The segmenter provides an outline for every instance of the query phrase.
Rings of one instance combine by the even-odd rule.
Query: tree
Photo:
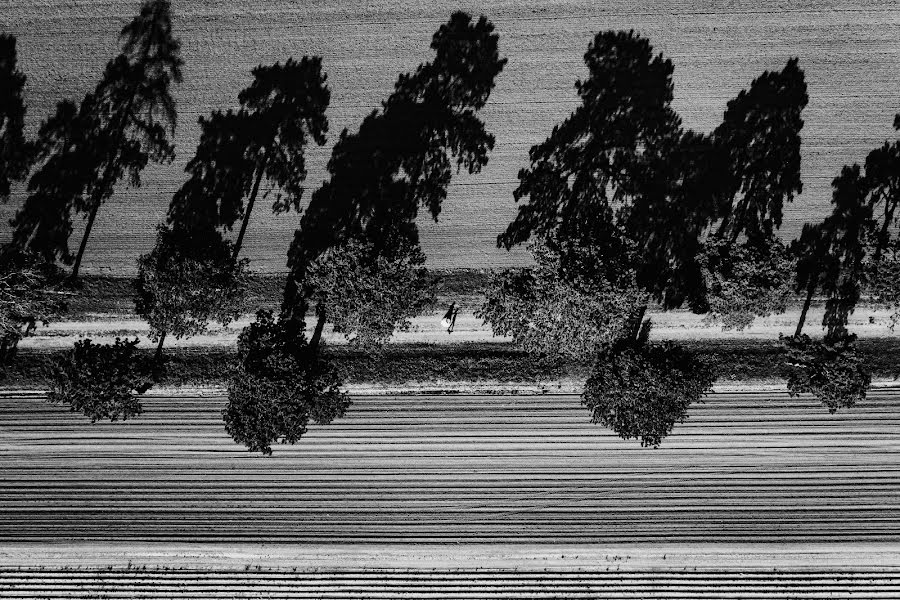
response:
[[[12,35],[0,34],[0,201],[4,202],[8,201],[12,182],[24,179],[28,172],[32,161],[32,149],[24,134],[24,121],[26,110],[22,94],[27,77],[17,69],[16,39]]]
[[[302,331],[293,320],[275,320],[270,312],[260,310],[255,321],[241,333],[238,343],[239,366],[229,384],[229,403],[222,413],[226,430],[237,443],[244,444],[251,451],[272,455],[271,445],[275,443],[296,443],[305,432],[310,418],[320,424],[326,424],[344,415],[350,403],[345,393],[339,390],[340,378],[335,368],[307,344]]]
[[[667,342],[663,344],[620,344],[601,353],[590,376],[586,382],[581,402],[592,412],[592,422],[608,427],[624,439],[639,439],[642,446],[658,447],[664,437],[671,432],[675,423],[684,421],[689,406],[711,390],[715,378],[711,367],[676,345]]]
[[[148,366],[142,362],[136,354],[137,339],[131,340],[116,338],[114,344],[94,344],[90,339],[80,340],[68,354],[58,361],[52,379],[48,396],[50,402],[66,404],[74,412],[80,412],[90,418],[92,423],[101,420],[126,420],[141,413],[143,409],[137,396],[151,388],[152,380]]]
[[[138,261],[139,273],[134,283],[137,294],[135,298],[136,312],[149,322],[151,340],[158,343],[155,359],[158,368],[161,360],[163,344],[168,334],[177,339],[200,334],[206,331],[211,320],[226,325],[239,317],[248,283],[248,274],[246,260],[238,262],[234,260],[230,244],[221,238],[218,232],[210,228],[204,232],[161,226],[158,230],[157,243],[151,252],[140,257]]]
[[[375,352],[390,338],[396,328],[404,332],[409,328],[411,318],[417,316],[434,304],[433,282],[424,266],[425,256],[418,247],[407,247],[391,257],[378,254],[373,245],[352,240],[344,244],[330,248],[316,258],[310,266],[307,275],[307,283],[314,292],[314,298],[320,306],[328,306],[328,320],[333,324],[335,332],[342,333],[353,345]],[[321,336],[324,319],[320,319],[309,344],[316,347]]]
[[[491,23],[483,16],[475,23],[469,15],[457,11],[433,36],[431,47],[435,52],[434,60],[420,65],[414,73],[400,76],[390,97],[364,120],[356,134],[343,131],[333,150],[328,166],[330,178],[314,193],[289,250],[288,263],[291,272],[285,292],[284,315],[301,321],[305,316],[309,298],[322,299],[321,290],[312,289],[307,274],[310,265],[327,250],[352,241],[372,248],[370,267],[378,264],[377,257],[393,258],[407,256],[420,246],[415,221],[420,206],[427,208],[436,221],[451,180],[454,161],[457,171],[480,172],[495,142],[478,116],[507,60],[499,58],[498,38]],[[325,302],[316,304],[320,330],[329,313]]]
[[[560,266],[560,256],[552,244],[531,243],[530,249],[536,263],[536,267],[519,270],[508,270],[493,279],[487,290],[485,301],[475,314],[491,325],[494,335],[509,336],[528,352],[543,355],[559,355],[578,360],[591,360],[614,343],[628,335],[628,318],[647,302],[646,295],[633,285],[633,277],[624,276],[616,285],[610,284],[606,278],[587,278],[575,273],[567,278]]]
[[[324,145],[328,124],[325,112],[331,99],[320,57],[304,57],[298,62],[289,58],[284,65],[260,66],[252,70],[254,82],[239,94],[240,111],[213,112],[208,119],[201,118],[202,136],[195,155],[185,169],[191,176],[174,197],[169,210],[169,221],[190,227],[196,225],[221,227],[229,231],[237,220],[241,219],[239,234],[233,248],[234,258],[239,254],[253,207],[263,181],[278,189],[272,210],[277,213],[293,209],[299,212],[306,175],[305,148],[311,138],[319,146]]]
[[[180,43],[172,34],[170,4],[168,0],[145,0],[137,16],[121,30],[122,53],[107,64],[104,74],[93,93],[88,95],[83,103],[90,114],[100,122],[90,134],[91,142],[97,150],[97,160],[85,167],[90,176],[86,196],[75,208],[87,216],[87,224],[73,264],[72,279],[77,279],[85,250],[99,207],[111,197],[118,182],[127,174],[131,186],[140,186],[140,173],[149,161],[170,162],[174,157],[174,149],[167,136],[175,132],[176,108],[170,89],[172,83],[180,83],[182,79],[180,51]]]
[[[631,32],[598,33],[585,55],[589,76],[575,85],[582,104],[541,143],[530,150],[530,166],[519,172],[519,185],[514,192],[515,201],[523,201],[514,220],[498,238],[498,245],[508,249],[531,238],[560,240],[561,267],[570,272],[576,263],[585,276],[595,272],[615,274],[633,266],[637,285],[667,307],[675,307],[702,288],[700,270],[694,258],[700,246],[700,237],[718,210],[713,191],[699,175],[699,164],[713,161],[716,154],[708,137],[682,131],[680,119],[670,105],[673,97],[672,62],[654,53],[649,41]],[[579,259],[587,252],[599,265]]]
[[[832,213],[819,225],[806,225],[794,248],[797,255],[796,289],[807,292],[795,334],[781,340],[785,350],[789,390],[793,393],[810,392],[820,398],[832,413],[840,407],[849,407],[864,399],[871,379],[870,371],[855,351],[855,336],[848,332],[847,323],[864,289],[870,289],[875,305],[896,306],[895,282],[900,269],[896,262],[896,251],[900,238],[890,235],[897,230],[897,207],[900,202],[900,141],[886,143],[868,154],[864,168],[857,164],[844,167],[832,183]],[[802,331],[813,296],[818,289],[827,297],[823,322],[826,332],[823,341],[811,341]],[[894,121],[894,129],[900,129],[900,114]]]
[[[741,330],[751,325],[755,318],[782,313],[786,311],[793,297],[794,279],[792,275],[795,269],[794,261],[787,246],[773,235],[767,239],[757,238],[756,242],[733,243],[721,237],[716,237],[707,241],[700,259],[705,277],[705,286],[709,308],[705,318],[709,322],[721,322],[724,330]]]
[[[14,246],[6,245],[0,248],[0,367],[6,365],[13,356],[20,340],[33,332],[38,322],[46,323],[64,311],[67,294],[62,287],[62,274],[55,265],[46,262],[33,253],[24,252]]]
[[[709,310],[706,283],[710,278],[709,268],[728,262],[714,259],[721,239],[733,243],[743,234],[748,257],[772,245],[773,232],[780,225],[782,205],[800,191],[799,166],[800,114],[808,99],[803,74],[794,59],[779,73],[765,73],[728,105],[724,122],[710,137],[685,130],[671,106],[673,63],[654,53],[649,41],[631,32],[599,32],[584,55],[589,78],[575,83],[582,104],[541,143],[530,150],[530,166],[520,172],[514,198],[521,202],[516,218],[498,238],[498,246],[510,248],[533,237],[566,240],[560,249],[563,270],[579,269],[583,275],[613,273],[633,266],[636,284],[666,309],[687,305],[700,314]],[[729,274],[711,274],[725,280]]]
[[[797,396],[803,393],[809,393],[820,399],[832,414],[842,407],[848,408],[865,399],[868,388],[871,383],[871,373],[863,358],[856,353],[855,345],[856,335],[847,335],[836,337],[827,337],[823,340],[811,340],[805,333],[789,337],[782,337],[781,341],[786,353],[784,367],[788,390],[791,396]]]

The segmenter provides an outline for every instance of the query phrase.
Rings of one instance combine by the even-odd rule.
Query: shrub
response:
[[[65,310],[68,293],[64,288],[64,276],[60,269],[53,264],[44,261],[38,254],[7,246],[0,250],[0,365],[6,365],[14,355],[19,341],[31,333],[38,322],[47,323]]]
[[[275,320],[269,311],[259,311],[256,321],[241,332],[238,343],[238,368],[230,380],[228,390],[229,402],[223,413],[225,428],[235,441],[246,446],[250,450],[272,455],[272,443],[295,444],[305,432],[310,419],[319,424],[327,424],[344,414],[350,403],[346,394],[340,391],[341,380],[335,367],[318,355],[308,345],[299,326],[291,321]]]
[[[632,287],[612,285],[603,277],[567,277],[563,272],[558,253],[542,244],[533,244],[530,248],[537,263],[537,267],[516,271],[507,271],[493,279],[486,293],[486,299],[475,315],[491,325],[494,335],[512,337],[514,342],[530,353],[553,356],[563,356],[580,360],[594,356],[616,340],[626,335],[630,326],[629,319],[646,301],[646,295]]]
[[[658,447],[664,437],[671,432],[675,423],[684,421],[689,406],[711,390],[715,378],[711,367],[682,348],[671,343],[664,344],[620,345],[600,354],[586,383],[581,403],[591,410],[593,422],[610,428],[624,439],[639,439],[642,446]]]
[[[423,313],[434,304],[434,282],[423,265],[426,258],[419,248],[403,246],[388,256],[376,254],[373,245],[352,240],[344,244],[330,248],[324,252],[310,265],[305,282],[322,306],[327,306],[327,318],[337,333],[342,333],[349,342],[370,351],[376,350],[389,340],[395,330],[406,331],[410,325],[410,319]]]
[[[719,238],[708,240],[700,259],[703,269],[709,307],[705,322],[721,322],[723,330],[741,330],[751,325],[755,318],[784,313],[793,297],[793,274],[796,269],[787,247],[777,238],[772,237],[763,244],[752,245],[748,243],[738,245]]]
[[[792,397],[805,393],[814,394],[833,414],[840,408],[848,408],[865,399],[868,388],[871,383],[871,373],[863,357],[857,353],[855,345],[856,335],[847,335],[817,340],[813,340],[805,334],[797,336],[780,337],[781,342],[786,354],[784,362],[785,376],[789,393]]]
[[[150,253],[141,256],[138,261],[139,273],[134,283],[136,312],[149,322],[151,340],[158,341],[163,334],[178,339],[204,333],[210,321],[218,322],[224,326],[239,316],[248,283],[247,261],[236,261],[232,256],[231,244],[223,240],[218,232],[213,230],[202,233],[159,227],[156,246]]]
[[[142,412],[142,406],[137,396],[147,391],[152,385],[151,368],[135,354],[138,340],[122,340],[117,337],[114,344],[95,344],[89,339],[79,341],[57,364],[52,379],[48,398],[52,402],[68,405],[73,412],[81,412],[94,422],[106,419],[113,421],[120,419],[125,420]]]

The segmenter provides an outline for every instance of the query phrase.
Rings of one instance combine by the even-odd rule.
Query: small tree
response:
[[[217,231],[210,229],[205,232],[159,227],[156,246],[150,253],[141,256],[138,261],[139,274],[134,283],[136,291],[136,312],[149,322],[151,339],[158,343],[155,360],[159,367],[164,340],[168,334],[177,339],[200,334],[206,331],[211,320],[224,326],[239,317],[249,279],[246,261],[236,262],[233,257],[230,244],[221,238]]]
[[[310,418],[321,425],[343,416],[350,403],[345,393],[339,390],[340,378],[335,368],[306,343],[302,330],[294,320],[275,320],[269,311],[259,311],[256,321],[241,332],[238,343],[239,366],[229,384],[229,403],[222,413],[226,430],[236,442],[267,455],[272,455],[271,445],[275,443],[296,443],[305,432]]]
[[[706,243],[704,252],[700,258],[704,271],[709,309],[705,318],[708,322],[721,322],[723,330],[741,330],[751,325],[755,318],[782,313],[786,311],[793,297],[793,273],[795,269],[794,261],[787,247],[776,237],[772,236],[764,241],[736,244],[720,237],[713,238]]]
[[[642,446],[658,447],[661,442],[672,430],[675,423],[685,421],[688,407],[709,392],[715,379],[712,368],[683,349],[671,343],[657,344],[639,344],[625,343],[609,349],[598,356],[594,368],[585,385],[581,401],[592,413],[592,422],[608,427],[624,439],[639,439]]]
[[[101,420],[124,420],[142,413],[142,406],[137,396],[147,391],[152,385],[149,366],[136,355],[137,339],[131,340],[116,338],[115,344],[93,344],[89,338],[78,342],[65,357],[58,361],[51,382],[48,398],[50,402],[66,404],[74,412],[80,412],[90,418],[92,423]]]
[[[327,308],[329,321],[333,324],[335,332],[343,334],[353,344],[373,352],[389,340],[395,329],[406,331],[410,325],[410,319],[423,313],[434,303],[433,281],[424,267],[425,258],[418,246],[402,248],[390,256],[378,252],[373,245],[353,240],[342,245],[330,248],[312,262],[307,275],[307,283],[318,306]],[[310,345],[316,346],[320,338],[324,319],[319,319]]]
[[[17,68],[16,38],[12,35],[0,34],[0,201],[5,202],[9,199],[12,182],[24,179],[32,162],[32,149],[24,135],[24,120],[26,112],[23,97],[23,91],[26,78]]]
[[[510,269],[493,278],[486,293],[486,299],[475,315],[491,325],[494,335],[511,336],[515,342],[529,352],[544,355],[560,355],[579,360],[589,360],[618,340],[629,335],[629,319],[639,308],[647,303],[646,295],[636,288],[626,274],[618,285],[610,284],[606,277],[583,277],[576,273],[567,277],[562,268],[559,253],[546,243],[532,242],[530,249],[537,267],[514,271]]]
[[[868,388],[871,382],[871,373],[863,358],[856,353],[855,345],[856,335],[849,335],[821,340],[812,340],[804,334],[781,338],[781,342],[786,354],[784,366],[788,389],[791,396],[797,396],[803,393],[809,393],[821,400],[832,414],[840,408],[848,408],[865,399]]]
[[[16,247],[7,245],[0,249],[0,366],[6,365],[14,355],[19,341],[26,336],[32,333],[38,322],[46,323],[64,311],[67,293],[63,288],[63,274],[55,265],[44,261],[34,253],[23,252]]]

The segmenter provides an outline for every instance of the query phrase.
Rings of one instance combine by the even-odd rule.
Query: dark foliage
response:
[[[305,432],[310,419],[322,425],[343,416],[350,403],[345,393],[340,391],[341,380],[334,366],[310,348],[296,322],[275,321],[270,312],[260,311],[257,315],[257,320],[243,331],[238,342],[238,366],[228,383],[229,402],[223,413],[225,428],[235,441],[246,446],[249,450],[271,455],[273,443],[295,444]]]
[[[32,149],[24,134],[24,119],[26,112],[23,96],[23,90],[26,78],[17,68],[16,38],[12,35],[0,34],[0,202],[6,202],[9,198],[12,182],[24,179],[30,166],[32,158]]]
[[[458,11],[435,33],[431,45],[436,57],[412,73],[400,76],[390,97],[364,120],[356,134],[343,131],[333,150],[328,166],[330,177],[313,195],[290,248],[288,262],[291,273],[285,293],[285,313],[301,319],[306,311],[306,300],[313,292],[306,287],[306,271],[310,264],[329,248],[353,240],[374,246],[374,254],[391,259],[420,244],[415,220],[421,205],[437,220],[452,174],[454,161],[457,171],[479,172],[486,163],[495,138],[487,132],[477,113],[487,102],[495,80],[507,61],[498,55],[498,35],[484,16],[474,23],[470,16]]]
[[[222,239],[218,231],[212,229],[191,231],[160,226],[156,245],[150,253],[141,256],[138,261],[139,272],[135,282],[135,311],[149,322],[151,340],[157,341],[166,334],[178,339],[203,333],[211,320],[226,325],[239,316],[247,288],[248,275],[246,261],[237,262],[233,259],[231,244]]]
[[[827,337],[823,340],[813,340],[804,334],[779,338],[786,354],[783,368],[789,392],[793,397],[807,392],[817,397],[833,414],[840,408],[848,408],[864,400],[871,381],[871,370],[865,358],[856,351],[856,335],[845,335],[837,338]]]
[[[684,421],[689,406],[711,391],[715,378],[711,366],[677,345],[666,343],[641,345],[623,344],[600,354],[585,385],[581,402],[592,412],[592,422],[608,427],[624,439],[639,439],[642,446],[657,447],[672,430],[675,423]]]
[[[335,332],[343,334],[352,345],[376,352],[389,340],[395,330],[407,331],[411,323],[410,319],[423,313],[434,304],[434,282],[424,267],[425,257],[418,247],[404,248],[390,258],[378,254],[373,245],[353,241],[328,249],[314,260],[307,273],[307,283],[320,307],[327,306],[327,319],[333,324]]]
[[[90,418],[92,422],[108,419],[112,421],[124,420],[142,413],[142,406],[137,396],[147,391],[152,386],[149,365],[139,357],[136,351],[138,340],[122,340],[117,337],[114,344],[93,344],[90,339],[80,341],[57,363],[48,395],[49,401],[68,405],[73,412],[79,412]]]
[[[699,258],[704,270],[709,309],[707,320],[711,322],[721,322],[723,330],[741,330],[751,325],[755,318],[784,313],[793,299],[795,265],[788,248],[775,236],[768,238],[760,238],[753,242],[747,241],[742,243],[730,242],[723,238],[715,237],[707,241]]]
[[[579,359],[595,355],[628,334],[628,319],[641,306],[646,305],[646,295],[625,280],[614,286],[604,278],[587,278],[574,273],[568,277],[564,275],[558,253],[552,248],[542,244],[532,244],[531,250],[536,263],[536,267],[519,270],[509,270],[496,276],[487,289],[485,301],[475,315],[490,324],[494,335],[511,336],[516,344],[529,352],[550,356],[563,356]]]

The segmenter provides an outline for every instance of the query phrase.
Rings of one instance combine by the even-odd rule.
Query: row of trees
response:
[[[865,166],[845,167],[833,183],[833,212],[822,223],[805,227],[799,239],[786,246],[777,235],[784,206],[803,190],[800,174],[801,114],[808,100],[803,71],[794,58],[780,71],[763,73],[727,105],[722,123],[709,135],[686,130],[671,105],[673,65],[633,31],[598,33],[584,56],[589,76],[575,85],[583,103],[542,142],[530,150],[530,165],[520,172],[515,198],[522,202],[515,219],[497,241],[507,248],[530,241],[537,267],[497,276],[479,313],[500,335],[509,335],[533,352],[595,357],[582,399],[596,421],[653,447],[685,417],[687,408],[712,388],[714,368],[675,345],[649,342],[648,302],[669,310],[685,306],[728,328],[742,329],[758,317],[784,312],[793,293],[803,293],[804,302],[795,334],[781,339],[789,393],[813,393],[833,412],[863,399],[872,377],[857,353],[846,324],[864,288],[871,291],[874,303],[900,312],[896,202],[900,201],[900,142],[888,143],[867,155]],[[815,294],[826,296],[825,339],[812,341],[802,330]]]
[[[833,214],[788,246],[777,236],[784,206],[800,193],[800,133],[808,97],[802,69],[794,58],[781,71],[765,72],[728,104],[721,124],[709,135],[686,130],[672,107],[674,66],[635,32],[606,32],[596,35],[584,56],[589,76],[575,85],[582,104],[533,149],[515,192],[519,213],[497,242],[504,248],[529,243],[536,266],[497,276],[479,313],[497,334],[510,335],[529,352],[592,359],[593,369],[582,396],[595,421],[655,447],[713,385],[715,369],[676,345],[651,343],[648,306],[687,307],[730,328],[744,328],[757,317],[782,312],[796,290],[806,299],[795,335],[782,340],[790,392],[814,392],[833,410],[862,399],[870,381],[845,324],[863,289],[873,290],[877,303],[897,309],[897,178],[900,142],[870,152],[864,167],[847,167],[834,182]],[[238,360],[223,417],[230,435],[253,450],[271,453],[271,443],[297,441],[311,420],[324,424],[342,415],[349,404],[320,341],[326,323],[371,353],[433,303],[433,280],[426,271],[416,223],[421,208],[437,221],[454,171],[478,172],[486,165],[495,140],[479,116],[505,64],[491,23],[457,11],[432,37],[433,59],[397,79],[392,93],[352,132],[342,131],[332,150],[328,175],[302,212],[308,143],[325,144],[330,93],[319,56],[255,68],[235,107],[200,118],[201,137],[181,187],[174,195],[152,251],[138,259],[136,311],[147,319],[158,352],[149,367],[137,365],[132,341],[102,347],[82,341],[60,367],[52,397],[95,419],[127,418],[141,412],[134,395],[147,389],[162,370],[165,339],[190,336],[235,319],[245,299],[250,268],[240,253],[254,206],[273,189],[272,212],[300,212],[300,224],[287,251],[289,274],[280,315],[262,312],[239,337]],[[148,0],[121,34],[122,50],[80,104],[63,100],[32,141],[24,135],[23,75],[16,70],[14,39],[0,37],[0,76],[3,80],[0,192],[8,199],[11,182],[28,179],[25,201],[13,220],[14,236],[0,258],[16,308],[5,312],[4,349],[10,351],[38,320],[52,317],[72,292],[97,212],[122,182],[136,187],[147,163],[172,161],[176,112],[172,92],[183,66],[167,0]],[[810,302],[817,293],[826,297],[825,339],[812,340],[802,332]],[[68,250],[74,214],[87,219],[77,253]]]
[[[478,172],[486,165],[495,141],[479,117],[505,64],[498,51],[498,36],[489,20],[457,12],[432,37],[433,59],[398,79],[390,96],[364,119],[357,132],[342,131],[328,163],[329,178],[313,193],[287,254],[290,274],[279,316],[264,312],[239,336],[239,367],[229,385],[229,403],[223,414],[228,432],[251,449],[271,454],[271,443],[297,441],[310,419],[324,424],[343,414],[348,404],[336,371],[321,350],[321,337],[326,321],[356,345],[374,352],[433,302],[433,278],[426,273],[416,222],[421,205],[436,221],[454,171]],[[247,291],[248,261],[239,255],[255,203],[274,189],[273,213],[300,212],[306,175],[304,152],[309,143],[325,144],[330,93],[319,56],[254,68],[250,85],[238,95],[239,109],[220,110],[200,119],[201,139],[186,168],[187,180],[174,195],[152,251],[139,258],[135,310],[147,319],[158,350],[152,365],[139,365],[134,352],[135,342],[120,341],[107,346],[81,342],[59,367],[51,397],[94,419],[126,419],[141,412],[135,393],[143,393],[161,373],[164,339],[196,335],[215,322],[225,325],[237,317]],[[173,35],[169,2],[148,0],[121,33],[122,54],[110,62],[97,89],[78,105],[65,100],[42,126],[37,141],[24,140],[21,120],[15,124],[25,166],[13,171],[14,161],[5,161],[4,171],[12,181],[29,177],[26,200],[12,223],[15,229],[9,251],[37,258],[63,272],[62,266],[73,265],[66,282],[59,278],[61,291],[77,283],[78,272],[97,211],[127,174],[127,185],[140,185],[140,172],[150,161],[169,162],[174,155],[169,140],[177,120],[170,88],[181,81],[180,43]],[[68,251],[73,215],[84,214],[88,225],[75,256]],[[316,323],[311,338],[306,338],[306,320],[311,309]],[[15,69],[14,42],[10,68],[19,78],[18,99],[25,79]],[[225,237],[237,227],[234,243]]]

